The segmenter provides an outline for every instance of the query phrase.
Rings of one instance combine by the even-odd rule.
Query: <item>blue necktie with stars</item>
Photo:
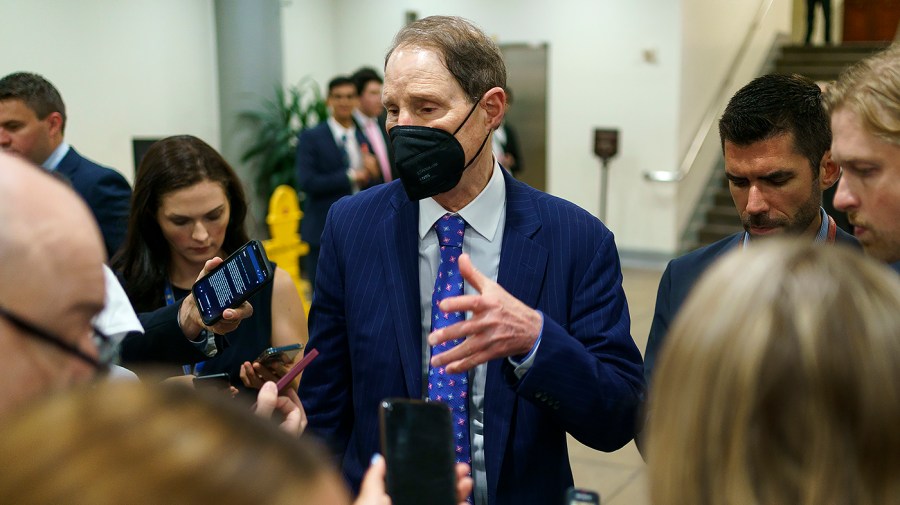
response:
[[[449,326],[465,319],[464,312],[442,312],[438,306],[443,299],[463,295],[464,282],[458,267],[458,259],[462,251],[462,244],[466,223],[460,216],[447,213],[434,224],[439,241],[441,262],[439,266],[432,299],[432,331]],[[431,401],[444,402],[451,409],[454,427],[456,461],[471,464],[468,405],[468,373],[449,374],[443,367],[429,367],[428,386],[428,396]],[[432,348],[432,356],[453,348],[465,339],[461,338],[437,345]]]

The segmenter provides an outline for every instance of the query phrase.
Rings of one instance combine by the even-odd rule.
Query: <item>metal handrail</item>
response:
[[[735,56],[713,100],[707,109],[700,125],[677,171],[652,171],[643,173],[646,180],[657,182],[679,182],[687,176],[694,164],[704,142],[719,113],[719,104],[723,101],[739,65],[742,61],[749,47],[750,43],[762,20],[775,0],[763,0],[738,51]]]

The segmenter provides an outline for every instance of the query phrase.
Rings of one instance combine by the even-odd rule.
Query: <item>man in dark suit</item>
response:
[[[489,139],[505,113],[506,68],[497,45],[479,29],[459,17],[429,17],[412,23],[397,34],[386,61],[383,99],[400,179],[340,200],[331,208],[322,238],[322,252],[311,313],[309,347],[320,350],[319,358],[305,370],[300,395],[309,418],[309,430],[324,438],[336,453],[347,479],[356,489],[371,455],[379,451],[378,408],[382,399],[392,397],[421,398],[445,402],[453,408],[457,461],[471,462],[475,483],[474,504],[557,503],[573,481],[566,446],[567,432],[588,446],[605,451],[617,450],[633,438],[635,412],[642,391],[641,357],[629,333],[630,321],[613,234],[598,219],[573,204],[538,191],[513,179],[493,159]]]
[[[830,113],[833,133],[832,152],[835,162],[844,169],[834,200],[835,207],[847,213],[855,234],[867,254],[890,264],[894,270],[900,272],[900,133],[897,128],[900,120],[900,45],[895,44],[891,48],[866,59],[843,74],[829,90],[826,99],[826,107]]]
[[[393,164],[393,152],[391,143],[385,126],[386,112],[381,102],[383,81],[375,70],[368,67],[363,67],[356,71],[351,77],[356,86],[359,97],[359,106],[354,111],[353,115],[356,122],[363,131],[376,158],[383,181],[389,182],[397,177]]]
[[[124,239],[130,203],[131,189],[127,181],[117,171],[99,165],[81,155],[64,140],[64,131],[66,124],[65,106],[59,93],[52,84],[40,75],[21,72],[8,75],[0,79],[0,149],[19,155],[48,170],[55,171],[69,179],[76,192],[86,201],[100,228],[108,257],[114,255]]]
[[[644,361],[645,380],[649,383],[658,353],[671,323],[694,284],[709,265],[725,252],[735,248],[752,246],[753,241],[769,236],[791,234],[826,243],[841,242],[858,246],[854,238],[839,228],[821,207],[823,190],[834,184],[840,176],[840,168],[832,161],[830,151],[831,133],[827,116],[822,107],[822,92],[815,83],[801,76],[767,75],[753,80],[732,97],[719,123],[719,129],[730,190],[745,230],[671,261],[661,279]]]
[[[327,120],[310,129],[301,132],[298,139],[296,162],[296,170],[299,189],[305,194],[304,215],[301,221],[301,236],[310,246],[305,266],[309,282],[314,285],[320,245],[320,239],[325,223],[325,218],[332,204],[342,197],[357,192],[381,181],[377,164],[365,137],[353,120],[352,113],[358,101],[355,84],[347,77],[339,76],[329,81],[327,103],[332,115]]]

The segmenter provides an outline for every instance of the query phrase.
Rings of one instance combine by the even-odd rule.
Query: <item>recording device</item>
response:
[[[600,497],[598,493],[589,490],[570,487],[567,491],[565,505],[600,505]]]
[[[394,505],[456,505],[455,451],[451,414],[448,407],[442,403],[405,399],[388,399],[381,402],[380,413],[381,444],[387,467],[386,480],[387,491]]]
[[[252,240],[233,253],[207,275],[193,285],[192,292],[197,304],[203,322],[208,326],[213,325],[221,319],[225,309],[237,307],[273,280],[273,272],[260,241]]]
[[[226,373],[218,373],[202,376],[197,376],[193,377],[193,384],[196,389],[211,389],[222,390],[230,388],[231,385],[229,375]]]
[[[270,347],[262,352],[255,361],[265,365],[270,365],[279,362],[283,364],[287,364],[291,363],[303,347],[302,344],[298,343],[279,347]]]

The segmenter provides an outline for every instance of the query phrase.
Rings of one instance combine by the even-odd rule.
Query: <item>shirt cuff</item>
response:
[[[537,338],[532,348],[521,361],[513,359],[513,357],[508,357],[509,362],[514,366],[514,373],[518,379],[522,379],[526,373],[530,370],[535,358],[536,352],[540,344],[542,336],[544,324],[544,315],[541,311],[537,311],[541,316],[541,327]]]

